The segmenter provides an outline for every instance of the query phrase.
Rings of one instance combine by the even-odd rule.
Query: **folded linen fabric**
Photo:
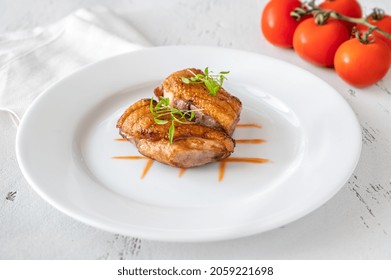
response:
[[[53,83],[68,75],[83,66],[114,55],[150,46],[150,42],[131,25],[122,18],[104,7],[97,7],[88,10],[82,9],[47,27],[40,27],[27,31],[21,31],[0,35],[0,110],[9,113],[17,125],[27,108],[35,98]]]

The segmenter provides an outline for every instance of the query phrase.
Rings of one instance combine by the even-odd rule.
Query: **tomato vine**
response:
[[[375,31],[381,34],[386,38],[391,39],[391,34],[384,31],[377,26],[371,24],[368,20],[369,16],[376,20],[380,20],[384,17],[385,13],[383,9],[378,8],[374,8],[371,14],[365,17],[355,18],[343,15],[342,14],[332,10],[326,10],[321,8],[315,4],[315,0],[311,0],[308,2],[303,2],[301,6],[294,9],[290,14],[296,21],[300,21],[302,17],[312,14],[315,18],[315,22],[320,25],[324,24],[329,18],[333,18],[339,20],[351,23],[364,25],[369,28],[363,35],[359,37],[362,43],[368,43],[370,35]]]

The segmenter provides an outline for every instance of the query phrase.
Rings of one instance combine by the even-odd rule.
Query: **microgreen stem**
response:
[[[150,111],[154,118],[155,123],[161,125],[167,124],[170,120],[165,116],[170,116],[171,124],[168,131],[168,136],[170,144],[172,145],[175,131],[175,122],[183,124],[193,124],[192,120],[193,120],[195,116],[195,112],[200,110],[182,110],[169,106],[170,102],[169,98],[160,97],[160,99],[154,107],[154,100],[155,99],[151,98],[150,103]],[[162,117],[166,117],[163,120]]]
[[[217,74],[215,74],[206,67],[204,71],[204,74],[200,73],[196,74],[190,69],[186,70],[188,71],[194,76],[190,77],[182,77],[182,82],[186,84],[196,84],[203,83],[206,87],[208,90],[210,95],[215,96],[217,95],[217,93],[222,86],[223,82],[227,79],[225,75],[229,74],[229,71],[222,71]]]

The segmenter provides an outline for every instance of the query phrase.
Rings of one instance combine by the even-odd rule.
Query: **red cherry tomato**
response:
[[[327,10],[332,10],[349,17],[357,18],[361,18],[362,16],[362,10],[360,4],[355,0],[326,0],[320,4],[319,5],[320,8]],[[355,26],[355,24],[344,21],[343,21],[350,30]]]
[[[294,49],[299,56],[308,61],[316,65],[321,66],[332,67],[333,65],[335,52],[341,44],[350,38],[350,33],[344,24],[337,20],[329,19],[328,22],[322,25],[317,25],[312,17],[303,21],[297,28],[294,34],[293,43]]]
[[[355,0],[326,0],[320,4],[319,5],[320,8],[327,10],[333,10],[343,15],[350,17],[357,18],[361,18],[362,16],[362,10],[360,4]]]
[[[367,18],[368,22],[378,27],[385,32],[390,33],[391,35],[391,16],[387,15],[384,15],[382,19],[376,20],[371,17]],[[371,34],[374,34],[376,38],[378,38],[386,42],[390,48],[391,50],[391,39],[386,38],[385,36],[375,31]],[[358,25],[357,27],[360,32],[364,32],[368,30],[369,29],[367,26],[363,25]]]
[[[300,21],[296,21],[293,17],[290,16],[290,12],[296,8],[301,6],[301,2],[298,0],[270,0],[265,7],[262,13],[261,20],[261,29],[266,39],[272,44],[280,47],[287,48],[291,48],[292,46],[293,35],[296,28],[299,25]]]
[[[390,66],[391,52],[387,44],[380,40],[375,40],[374,42],[366,44],[361,43],[358,39],[354,38],[342,44],[336,52],[334,61],[335,69],[339,76],[348,83],[356,87],[364,87],[375,83],[385,76]]]

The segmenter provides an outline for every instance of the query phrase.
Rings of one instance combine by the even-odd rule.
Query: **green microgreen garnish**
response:
[[[165,116],[171,116],[171,123],[168,134],[169,138],[170,144],[172,144],[175,130],[175,126],[174,123],[176,122],[184,124],[190,124],[193,119],[194,119],[195,115],[195,110],[182,110],[169,106],[170,102],[169,98],[160,97],[160,99],[154,108],[153,99],[152,97],[150,103],[150,110],[154,118],[155,123],[162,125],[168,123],[169,121]]]
[[[224,76],[230,73],[230,71],[222,71],[217,74],[215,74],[206,67],[204,70],[204,74],[198,73],[200,74],[196,74],[190,70],[187,71],[190,71],[193,75],[194,76],[189,78],[185,77],[182,77],[182,81],[186,84],[197,83],[202,83],[206,86],[209,91],[210,95],[215,96],[216,96],[218,91],[222,86],[223,82],[228,79]]]

